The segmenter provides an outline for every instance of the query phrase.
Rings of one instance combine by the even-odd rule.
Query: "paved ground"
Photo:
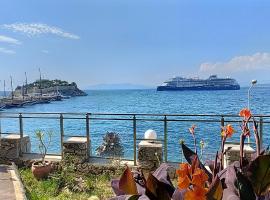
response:
[[[16,173],[17,173],[15,167],[11,165],[0,165],[0,200],[23,200],[25,199],[23,190],[22,189],[20,181]]]

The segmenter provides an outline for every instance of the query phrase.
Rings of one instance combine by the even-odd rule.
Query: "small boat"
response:
[[[43,94],[42,97],[42,99],[47,99],[51,101],[61,101],[62,99],[61,95],[53,94]]]
[[[5,104],[0,104],[0,110],[3,110],[5,108]]]
[[[9,109],[10,108],[14,108],[21,107],[24,105],[21,103],[6,103],[5,106],[5,108]]]
[[[61,95],[61,98],[64,99],[70,99],[72,97],[70,96]]]
[[[29,101],[24,101],[23,104],[23,106],[29,106],[33,105],[38,104],[38,101],[36,100],[27,100]]]

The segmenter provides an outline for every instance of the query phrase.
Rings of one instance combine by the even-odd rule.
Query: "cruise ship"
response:
[[[236,80],[231,78],[218,78],[217,75],[211,75],[208,79],[192,78],[175,77],[169,80],[164,82],[162,85],[157,87],[157,91],[168,91],[189,90],[239,90],[240,86]]]

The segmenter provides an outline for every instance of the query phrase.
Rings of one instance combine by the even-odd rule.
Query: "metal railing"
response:
[[[3,135],[12,134],[9,132],[2,132],[3,126],[1,123],[2,119],[7,119],[18,120],[19,133],[21,140],[24,135],[24,120],[29,119],[51,119],[59,121],[60,139],[60,147],[62,157],[63,155],[63,144],[65,137],[81,137],[83,136],[87,138],[88,156],[92,156],[90,147],[91,145],[91,125],[98,121],[104,121],[108,120],[113,121],[128,121],[132,123],[132,130],[133,140],[132,138],[133,157],[134,165],[136,165],[137,155],[137,142],[145,139],[138,137],[137,130],[137,123],[141,121],[152,122],[159,122],[163,123],[163,131],[162,138],[156,139],[163,143],[163,147],[164,161],[166,162],[170,161],[168,158],[168,122],[181,123],[187,122],[190,123],[217,123],[221,126],[223,126],[227,123],[241,123],[241,120],[238,115],[227,115],[205,114],[155,114],[133,113],[127,114],[119,113],[117,114],[109,113],[44,113],[36,112],[38,113],[28,113],[0,112],[0,137]],[[65,132],[64,124],[66,120],[84,120],[85,126],[85,135],[66,135]],[[270,124],[270,115],[253,115],[258,120],[259,124],[259,132],[261,140],[261,146],[263,143],[263,124]],[[22,150],[20,147],[20,155],[22,155]]]

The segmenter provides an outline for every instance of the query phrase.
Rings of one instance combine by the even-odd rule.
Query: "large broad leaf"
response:
[[[240,198],[238,195],[237,189],[234,184],[237,178],[236,175],[235,166],[238,166],[239,168],[239,162],[234,162],[225,169],[223,170],[218,174],[220,178],[225,178],[225,183],[226,187],[223,191],[223,199],[226,200],[240,200]]]
[[[235,184],[239,191],[240,197],[241,200],[255,200],[256,198],[256,197],[253,191],[253,188],[250,182],[247,177],[244,176],[241,172],[237,171],[236,174],[237,179],[235,183]]]
[[[150,200],[170,200],[171,198],[167,190],[166,185],[165,183],[161,182],[150,173],[147,180],[146,187],[146,196],[148,196]]]
[[[250,181],[256,194],[259,196],[265,192],[270,185],[270,155],[262,155],[258,157],[253,161],[252,161],[248,169],[248,173],[247,174]]]
[[[136,184],[131,171],[129,168],[130,167],[127,167],[121,177],[119,183],[119,189],[125,193],[125,194],[130,195],[137,195],[138,193]]]
[[[183,155],[184,153],[185,158],[189,164],[193,164],[192,163],[197,156],[197,154],[190,149],[184,144],[182,142],[181,146],[182,144]],[[208,181],[211,182],[212,178],[212,174],[207,170],[203,164],[199,161],[199,165],[201,169],[205,171],[205,172],[208,176]]]
[[[159,167],[153,174],[154,177],[159,181],[163,183],[163,185],[168,193],[169,193],[170,197],[172,196],[175,190],[175,188],[172,183],[168,174],[168,170],[170,166],[168,164],[164,163],[162,163]]]
[[[222,184],[221,180],[220,180],[217,175],[211,184],[209,188],[209,190],[206,195],[207,199],[208,200],[221,200],[223,195],[223,191]]]
[[[119,184],[119,180],[117,179],[113,179],[111,182],[111,186],[113,190],[116,195],[116,196],[125,195],[125,192],[121,190],[120,191]]]

